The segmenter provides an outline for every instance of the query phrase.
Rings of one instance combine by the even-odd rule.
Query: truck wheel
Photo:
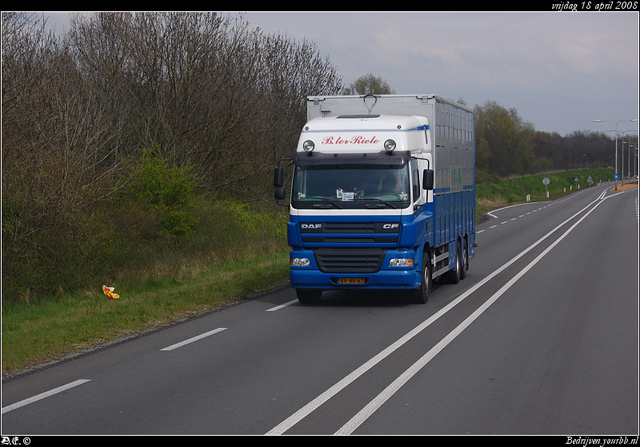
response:
[[[430,260],[429,253],[425,251],[423,254],[422,264],[421,279],[421,284],[420,288],[416,289],[410,291],[410,302],[416,304],[425,304],[427,300],[432,287],[431,265]]]
[[[466,238],[465,238],[463,246],[462,259],[463,264],[461,272],[460,279],[464,279],[469,268],[468,248],[468,244]]]
[[[319,302],[321,298],[322,291],[318,290],[310,290],[296,289],[297,297],[300,303],[305,304],[315,304]]]
[[[456,255],[455,268],[446,273],[446,279],[448,283],[455,284],[459,283],[462,276],[462,259],[460,246],[460,242],[457,243]]]

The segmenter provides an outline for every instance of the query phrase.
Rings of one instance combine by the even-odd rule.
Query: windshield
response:
[[[409,199],[409,191],[408,168],[406,164],[394,166],[393,165],[296,165],[293,189],[292,201],[295,206],[302,208],[322,202],[334,203],[336,207],[361,208],[370,207],[372,203],[377,203],[394,208],[406,206]]]

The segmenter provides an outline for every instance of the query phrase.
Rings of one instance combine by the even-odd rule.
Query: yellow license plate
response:
[[[340,278],[338,282],[340,284],[362,284],[366,283],[365,278]]]

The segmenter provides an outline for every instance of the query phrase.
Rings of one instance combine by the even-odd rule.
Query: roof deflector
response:
[[[377,98],[375,95],[371,94],[367,94],[363,97],[363,101],[368,110],[369,114],[371,114],[371,111],[377,102]],[[373,103],[369,106],[367,102],[367,98],[371,98],[370,97],[374,99]]]

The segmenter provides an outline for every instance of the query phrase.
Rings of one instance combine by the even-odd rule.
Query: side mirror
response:
[[[423,189],[430,190],[432,190],[434,186],[434,171],[430,169],[425,169],[423,172]]]
[[[274,187],[277,188],[282,188],[284,183],[284,168],[280,166],[278,166],[274,168]]]
[[[274,193],[274,197],[276,201],[284,200],[286,197],[286,193],[284,188],[276,188]]]
[[[279,203],[280,200],[284,200],[286,196],[286,192],[284,188],[284,167],[279,165],[283,162],[288,162],[287,167],[293,164],[293,158],[288,158],[286,159],[279,159],[278,164],[274,169],[274,179],[273,181],[275,189],[274,195],[277,205],[282,206],[287,206],[289,205]]]

